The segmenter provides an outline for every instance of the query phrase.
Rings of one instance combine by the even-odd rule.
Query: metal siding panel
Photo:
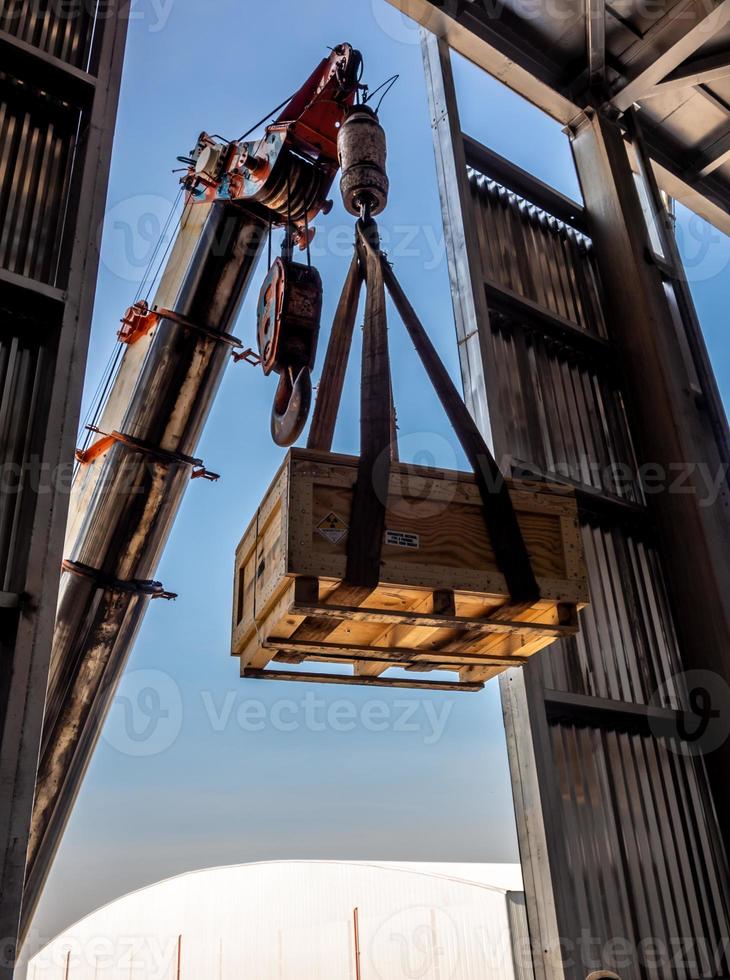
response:
[[[0,225],[0,267],[51,286],[63,286],[66,261],[62,246],[64,222],[69,192],[79,116],[78,110],[18,81],[0,73]]]
[[[500,309],[498,300],[490,300],[490,341],[500,383],[489,396],[498,406],[510,454],[516,460],[599,493],[641,505],[645,498],[637,477],[638,464],[622,392],[612,366],[546,334],[534,317]],[[582,613],[583,629],[579,637],[556,646],[541,661],[547,685],[555,689],[645,704],[663,686],[663,697],[674,698],[671,676],[679,672],[679,653],[658,559],[652,548],[629,528],[593,525],[583,528],[590,573],[592,605]],[[601,311],[601,293],[590,239],[470,166],[469,182],[484,276],[603,339],[607,331]]]
[[[679,978],[726,977],[729,968],[723,939],[730,933],[730,902],[718,868],[722,856],[717,839],[695,828],[707,826],[697,760],[678,754],[666,740],[557,724],[550,729],[559,783],[561,816],[569,846],[569,869],[578,916],[587,935],[603,937],[603,967],[616,969],[624,980],[663,980],[669,975]],[[612,939],[628,939],[634,960],[630,966],[611,961],[606,943]],[[641,941],[651,939],[667,952],[662,964],[643,963],[637,953]],[[582,963],[586,971],[597,966],[588,959]],[[590,949],[578,947],[586,957]]]
[[[591,242],[587,237],[470,166],[468,170],[473,212],[471,216],[478,231],[483,274],[487,280],[491,280],[534,302],[596,336],[605,338],[606,332],[597,288],[597,279]]]
[[[565,343],[559,343],[543,335],[538,324],[518,315],[501,310],[494,304],[490,305],[493,354],[500,368],[499,376],[504,382],[491,394],[504,405],[503,421],[514,440],[509,446],[510,454],[516,459],[536,465],[559,478],[565,478],[594,490],[636,503],[643,502],[643,493],[637,477],[638,466],[621,393],[611,369],[576,353]],[[526,344],[531,356],[521,354],[520,345]]]
[[[77,68],[85,70],[89,62],[96,19],[95,4],[84,3],[72,4],[59,0],[34,0],[24,3],[3,0],[0,6],[0,29],[13,36]]]
[[[664,584],[654,549],[631,532],[617,527],[587,524],[583,529],[584,548],[588,567],[591,603],[581,614],[581,630],[578,636],[554,645],[547,656],[541,657],[540,666],[547,687],[557,690],[647,705],[652,699],[667,707],[678,706],[678,695],[675,678],[681,671],[678,649]]]
[[[489,290],[490,341],[497,370],[489,394],[491,411],[505,432],[507,443],[496,447],[529,468],[565,478],[608,501],[622,499],[633,506],[630,512],[615,506],[584,514],[583,533],[592,602],[582,613],[579,636],[555,645],[525,668],[539,694],[535,711],[543,710],[539,695],[545,688],[622,702],[681,707],[681,659],[660,561],[653,542],[643,491],[637,480],[637,456],[618,372],[602,354],[574,341],[569,331],[559,335],[531,309]],[[544,806],[559,810],[560,846],[565,848],[569,886],[560,896],[565,939],[577,942],[578,962],[564,963],[566,977],[582,980],[589,970],[612,962],[580,962],[588,954],[579,934],[629,940],[635,951],[643,939],[657,939],[671,952],[682,937],[696,942],[701,953],[687,962],[614,964],[623,980],[655,980],[727,976],[723,939],[730,931],[725,857],[707,790],[704,765],[662,739],[571,725],[564,722],[551,726],[548,769],[543,774]],[[481,172],[469,168],[473,224],[477,227],[483,278],[598,338],[609,339],[602,311],[602,293],[590,239]]]
[[[41,732],[67,495],[57,477],[72,457],[98,259],[98,246],[128,18],[128,4],[67,3],[62,0],[0,1],[0,26],[12,65],[0,65],[0,297],[0,400],[5,395],[10,412],[2,411],[2,467],[22,467],[21,491],[3,494],[0,509],[0,584],[19,593],[20,610],[1,617],[0,638],[7,667],[0,679],[0,736],[2,740],[2,783],[7,792],[0,794],[1,884],[0,922],[8,953],[0,969],[3,978],[12,974],[13,939],[17,932],[36,769]],[[75,69],[88,70],[92,52],[99,85],[88,84]],[[46,485],[42,494],[34,493],[34,472]],[[79,98],[85,112],[66,100]],[[68,59],[71,71],[53,61]]]
[[[0,325],[0,472],[3,482],[3,491],[0,495],[0,590],[15,593],[23,593],[28,545],[28,522],[32,519],[37,495],[37,481],[41,474],[38,465],[42,450],[42,426],[38,421],[46,413],[53,368],[52,354],[33,333],[15,333]]]

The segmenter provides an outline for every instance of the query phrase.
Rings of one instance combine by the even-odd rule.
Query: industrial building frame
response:
[[[583,978],[596,969],[616,969],[622,978],[728,976],[728,743],[703,756],[681,738],[688,708],[687,671],[705,670],[725,684],[729,678],[727,465],[728,429],[659,184],[726,231],[730,196],[719,165],[711,189],[696,168],[665,168],[667,135],[621,94],[624,86],[636,97],[642,89],[621,75],[613,85],[591,26],[607,12],[576,4],[586,29],[583,97],[570,100],[514,27],[513,11],[485,20],[477,3],[392,2],[426,26],[422,39],[464,388],[471,411],[501,460],[511,459],[512,473],[568,479],[579,494],[594,605],[583,614],[583,637],[502,678],[501,686],[536,978]],[[574,203],[462,133],[450,60],[452,47],[567,125],[585,205]],[[700,492],[646,494],[638,479],[633,486],[606,485],[590,466],[620,463],[635,473],[642,465],[683,466],[688,473],[701,464],[722,477],[716,501],[700,507]],[[651,86],[679,67],[691,52],[680,36],[678,50],[654,67],[662,52],[644,53]],[[642,942],[658,947],[685,943],[676,965],[642,956]],[[692,21],[683,3],[682,29],[691,33]],[[586,949],[585,934],[599,942],[598,953]]]
[[[616,966],[623,980],[667,976],[666,966],[635,955],[642,941],[693,940],[696,959],[671,968],[673,977],[728,977],[729,914],[727,853],[730,820],[729,745],[699,756],[681,735],[688,705],[683,673],[696,668],[730,681],[727,424],[660,192],[680,200],[723,231],[730,232],[730,104],[722,93],[730,73],[727,54],[730,0],[666,0],[650,24],[638,21],[631,3],[620,11],[600,0],[563,0],[568,17],[561,25],[551,4],[538,17],[520,18],[520,5],[478,0],[389,0],[428,28],[423,41],[464,386],[471,410],[499,457],[512,456],[514,474],[568,478],[578,490],[594,590],[582,638],[503,678],[502,691],[533,951],[526,973],[547,980],[584,977],[591,968]],[[0,840],[3,849],[1,936],[17,933],[68,497],[61,480],[44,493],[26,477],[32,464],[57,475],[73,456],[127,23],[127,2],[83,5],[77,19],[34,18],[35,4],[12,18],[0,13],[0,133],[17,151],[0,162],[0,209],[8,230],[0,241],[0,333],[3,470],[24,477],[0,505],[0,639],[4,659],[1,687]],[[450,61],[452,47],[567,126],[586,206],[577,205],[462,133]],[[639,481],[610,487],[581,468],[580,439],[589,463],[704,466],[725,476],[713,506],[699,507],[699,486],[691,493],[646,495]],[[576,409],[577,430],[560,429],[561,407]],[[649,228],[633,174],[637,173],[655,220]],[[585,928],[601,943],[598,955],[580,943]],[[562,440],[563,460],[550,442],[550,424]],[[620,970],[614,941],[629,943]],[[555,471],[561,461],[578,467],[573,477]],[[14,950],[6,951],[2,969],[10,976]]]
[[[70,486],[69,468],[76,442],[127,28],[129,0],[100,4],[83,0],[74,4],[50,2],[10,4],[0,10],[0,208],[3,221],[0,242],[0,456],[3,484],[0,505],[0,642],[3,661],[0,688],[0,934],[3,938],[1,976],[13,976],[28,844]]]

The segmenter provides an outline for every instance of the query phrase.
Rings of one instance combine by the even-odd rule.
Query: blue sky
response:
[[[268,421],[274,383],[251,366],[230,366],[197,453],[222,480],[191,484],[157,576],[180,598],[152,605],[76,806],[34,927],[45,938],[98,905],[129,890],[189,868],[271,858],[375,858],[396,860],[513,861],[517,850],[497,683],[490,683],[481,695],[462,696],[243,682],[229,653],[233,551],[283,455],[269,440]],[[397,271],[453,375],[458,377],[453,320],[418,34],[386,1],[275,0],[259,5],[217,0],[214,15],[191,0],[144,0],[133,7],[114,154],[87,379],[87,405],[113,349],[119,317],[132,300],[157,227],[177,194],[176,157],[189,151],[201,129],[236,136],[303,82],[328,46],[347,40],[362,50],[371,87],[398,71],[401,79],[383,104],[381,119],[389,134],[390,206],[380,222]],[[557,125],[461,59],[455,60],[464,129],[565,193],[579,198],[567,140]],[[442,465],[465,465],[401,326],[392,318],[391,345],[403,456],[429,451]],[[723,336],[729,241],[682,212],[679,225],[690,278],[725,392],[730,372]],[[352,223],[339,202],[329,217],[321,218],[313,255],[325,281],[322,349],[348,263]],[[334,448],[357,451],[357,379],[352,375]],[[152,685],[166,715],[147,742],[128,737],[145,726],[137,695]],[[235,333],[254,345],[255,288],[246,301]]]

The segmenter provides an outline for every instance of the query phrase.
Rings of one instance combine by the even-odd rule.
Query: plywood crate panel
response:
[[[232,652],[241,658],[242,671],[264,668],[270,661],[352,663],[359,678],[378,677],[391,665],[422,672],[438,669],[456,670],[463,680],[483,681],[577,628],[577,609],[587,602],[587,583],[574,493],[564,486],[521,481],[510,484],[512,498],[540,590],[540,601],[528,606],[511,607],[505,581],[497,566],[484,521],[482,500],[472,474],[400,464],[392,465],[379,586],[370,594],[353,601],[351,590],[343,588],[350,512],[358,460],[354,457],[294,449],[288,455],[237,549],[235,567]]]

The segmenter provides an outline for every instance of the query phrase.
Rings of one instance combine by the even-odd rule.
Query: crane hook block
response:
[[[264,374],[277,373],[280,377],[272,413],[272,435],[277,445],[288,446],[294,443],[301,433],[308,417],[311,404],[311,372],[314,366],[321,318],[323,293],[321,277],[316,269],[310,265],[296,263],[286,258],[277,258],[264,282],[259,299],[257,336]]]
[[[342,173],[340,187],[345,206],[349,213],[356,216],[361,216],[363,208],[367,208],[371,216],[376,216],[384,210],[388,202],[389,182],[386,170],[387,149],[386,134],[379,122],[377,114],[367,105],[358,105],[350,110],[338,134],[338,155]]]
[[[282,373],[278,385],[271,416],[271,432],[273,440],[278,446],[289,447],[298,439],[306,423],[310,410],[312,399],[312,389],[311,372],[308,367],[302,367],[298,374],[291,372]]]

